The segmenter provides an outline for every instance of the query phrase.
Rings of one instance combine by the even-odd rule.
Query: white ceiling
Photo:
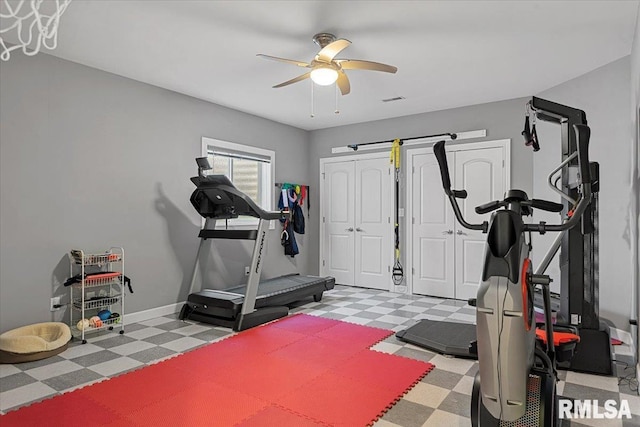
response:
[[[307,130],[330,127],[531,95],[630,54],[638,7],[637,1],[226,1],[120,1],[74,0],[61,20],[58,48],[50,53],[56,56]],[[352,88],[351,94],[339,98],[340,114],[334,114],[335,88],[315,87],[315,117],[311,119],[311,84],[309,80],[279,89],[272,86],[303,73],[304,69],[255,57],[261,53],[309,62],[319,49],[310,39],[316,33],[327,31],[353,43],[337,57],[377,61],[397,66],[399,70],[396,75],[358,70],[348,71]],[[389,103],[380,100],[403,95],[405,100]]]

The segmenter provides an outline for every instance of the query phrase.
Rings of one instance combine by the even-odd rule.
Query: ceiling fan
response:
[[[311,69],[310,71],[297,77],[274,86],[272,88],[279,88],[285,86],[310,78],[317,84],[322,85],[328,85],[336,83],[342,95],[346,95],[350,93],[350,82],[344,70],[370,70],[391,73],[396,73],[397,67],[376,62],[362,60],[344,59],[334,59],[339,53],[351,44],[350,40],[342,39],[336,39],[335,35],[328,33],[319,33],[314,36],[313,40],[321,49],[311,61],[310,63],[260,54],[256,55],[263,58],[291,64],[301,67]]]

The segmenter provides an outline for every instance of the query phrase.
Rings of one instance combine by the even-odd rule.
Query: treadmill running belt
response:
[[[300,288],[302,288],[325,282],[325,278],[309,276],[290,275],[288,276],[283,276],[261,281],[260,281],[257,294],[258,298],[276,295]],[[241,285],[236,287],[228,289],[224,291],[244,295],[246,291],[246,285]]]
[[[287,312],[287,305],[311,297],[316,301],[320,301],[324,291],[334,289],[335,280],[331,277],[305,276],[292,274],[261,281],[258,286],[258,292],[255,302],[255,309],[267,309],[271,307],[281,307]],[[187,318],[228,327],[234,325],[240,314],[244,300],[244,296],[246,292],[246,285],[242,285],[222,290],[206,289],[189,295],[187,301],[179,317],[182,321]]]
[[[476,340],[476,325],[470,324],[423,319],[416,324],[405,330],[396,333],[396,337],[402,341],[410,343],[442,354],[455,356],[465,358],[477,359],[477,355],[470,352],[470,344]]]

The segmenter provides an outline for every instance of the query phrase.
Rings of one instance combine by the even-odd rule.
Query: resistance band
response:
[[[530,105],[527,103],[527,107],[525,119],[524,128],[521,134],[523,136],[526,146],[532,146],[534,152],[540,151],[540,148],[536,128],[536,112],[533,113],[533,125],[534,126],[530,127],[529,115],[530,117]]]
[[[395,243],[395,261],[392,272],[392,280],[395,285],[401,285],[404,278],[404,274],[402,266],[400,262],[400,251],[399,228],[399,183],[400,161],[400,148],[403,142],[399,139],[395,139],[393,142],[390,154],[390,162],[394,164],[395,172],[395,217],[394,221]]]

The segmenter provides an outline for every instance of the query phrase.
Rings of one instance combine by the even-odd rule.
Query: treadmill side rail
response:
[[[268,227],[268,221],[264,219],[260,219],[258,225],[257,234],[252,255],[250,268],[244,301],[241,310],[241,315],[245,316],[255,311],[255,304],[258,291],[258,286],[260,278],[263,261],[266,234]]]

